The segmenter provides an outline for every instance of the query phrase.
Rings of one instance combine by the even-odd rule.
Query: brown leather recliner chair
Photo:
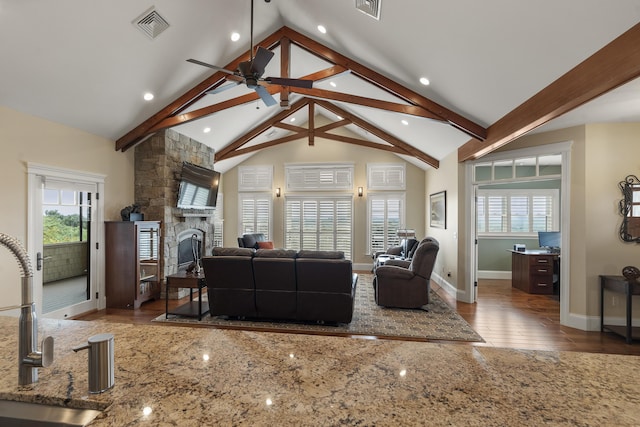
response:
[[[398,257],[407,258],[411,258],[417,248],[419,241],[414,238],[407,239],[402,239],[399,245],[390,247],[385,251],[378,251],[371,255],[375,262],[375,260],[378,256],[383,255],[393,255]],[[406,253],[404,252],[406,247]]]
[[[249,248],[258,249],[258,242],[262,242],[266,240],[264,233],[251,233],[247,234],[243,234],[243,236],[237,238],[239,248]]]
[[[439,248],[437,240],[430,238],[425,238],[420,243],[414,254],[412,259],[408,266],[386,264],[377,268],[374,279],[375,299],[378,305],[389,307],[406,308],[418,308],[429,303],[430,283],[430,277],[433,270]]]

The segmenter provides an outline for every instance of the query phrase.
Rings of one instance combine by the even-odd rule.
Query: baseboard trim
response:
[[[512,271],[502,271],[482,270],[478,272],[478,279],[485,279],[506,280],[512,280]]]

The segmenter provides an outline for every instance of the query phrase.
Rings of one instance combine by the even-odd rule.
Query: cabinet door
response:
[[[127,222],[106,222],[105,227],[106,289],[107,307],[112,308],[124,308],[132,306],[136,297],[136,276],[137,268],[136,264],[137,256],[134,228],[134,224]]]

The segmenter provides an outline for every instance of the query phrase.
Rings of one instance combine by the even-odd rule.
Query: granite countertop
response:
[[[257,426],[298,425],[313,426],[342,425],[388,426],[395,425],[424,425],[507,426],[512,425],[637,426],[640,419],[639,357],[562,352],[523,351],[458,344],[424,343],[166,326],[118,324],[99,321],[76,321],[39,319],[40,337],[51,334],[55,340],[55,358],[51,367],[39,369],[39,383],[23,387],[17,386],[17,354],[18,318],[0,317],[0,399],[56,403],[104,410],[91,426],[160,425],[197,426],[206,425],[246,425]],[[98,333],[113,333],[115,337],[115,387],[95,396],[88,393],[87,352],[74,353],[71,349]],[[146,416],[143,408],[151,408]]]

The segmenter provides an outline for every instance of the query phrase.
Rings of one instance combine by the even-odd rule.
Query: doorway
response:
[[[468,198],[467,221],[467,238],[469,254],[468,272],[465,280],[469,284],[461,301],[473,303],[477,298],[479,271],[478,260],[480,249],[478,244],[480,236],[496,238],[500,237],[500,233],[491,233],[478,224],[478,218],[483,215],[488,219],[490,213],[478,206],[479,189],[483,187],[488,188],[492,186],[508,186],[514,183],[528,183],[535,186],[555,180],[559,181],[559,228],[562,232],[562,258],[568,261],[570,257],[569,237],[570,199],[570,154],[571,142],[541,146],[527,149],[507,151],[494,154],[473,162],[468,162],[466,166],[466,182]],[[569,312],[570,291],[569,280],[569,267],[560,270],[560,324],[567,324]],[[533,227],[526,232],[512,234],[520,240],[529,234],[533,237]],[[499,252],[506,256],[513,245],[501,248]],[[510,227],[504,235],[506,237],[512,231]],[[531,247],[537,246],[537,237],[535,239]],[[535,221],[532,215],[529,220]],[[510,215],[514,212],[506,212]],[[517,218],[519,222],[523,218]]]
[[[100,296],[104,294],[98,279],[102,264],[100,258],[100,236],[102,212],[99,196],[103,186],[104,177],[84,172],[52,168],[41,165],[29,164],[29,256],[35,261],[34,276],[34,297],[38,314],[46,317],[64,319],[101,308]]]

